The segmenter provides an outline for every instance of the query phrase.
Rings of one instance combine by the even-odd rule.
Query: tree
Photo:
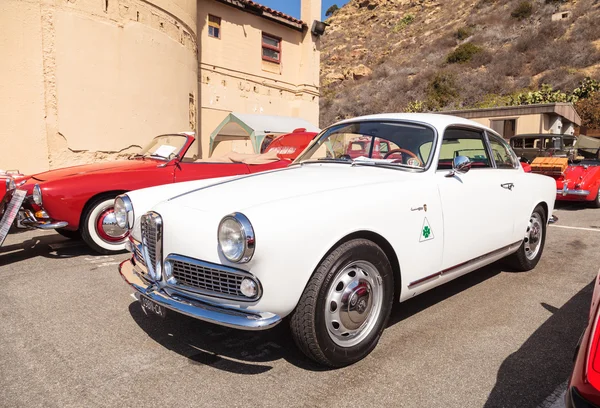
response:
[[[333,5],[329,7],[326,11],[325,16],[328,17],[332,15],[337,11],[339,10],[339,6],[338,8],[337,4],[333,4]]]
[[[575,103],[575,107],[581,118],[582,122],[582,126],[589,128],[596,129],[600,129],[600,92],[593,92],[591,96],[585,99],[581,99]]]

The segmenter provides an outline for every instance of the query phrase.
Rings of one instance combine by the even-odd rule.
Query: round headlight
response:
[[[240,213],[234,213],[223,218],[219,225],[218,234],[218,243],[223,254],[229,261],[239,263],[246,263],[252,258],[255,246],[255,238],[253,229],[247,217]]]
[[[114,213],[117,224],[120,228],[124,228],[131,229],[133,226],[134,217],[133,208],[131,201],[127,195],[124,194],[119,196],[115,199],[114,206]]]
[[[13,179],[11,178],[7,178],[6,181],[6,191],[10,191],[9,192],[15,189],[16,187]]]
[[[33,199],[34,203],[40,206],[42,206],[43,202],[42,197],[42,193],[41,189],[38,184],[35,184],[33,190]]]

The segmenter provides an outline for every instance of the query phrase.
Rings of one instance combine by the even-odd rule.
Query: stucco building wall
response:
[[[533,133],[545,133],[542,127],[542,118],[543,114],[532,114],[534,115],[514,116],[504,116],[488,118],[473,118],[472,120],[476,122],[480,123],[491,128],[492,126],[492,121],[501,120],[516,120],[516,124],[517,134]]]
[[[17,168],[27,174],[58,167],[126,156],[147,143],[153,134],[194,129],[197,123],[195,100],[197,96],[196,2],[192,0],[85,0],[69,1],[47,0],[36,1],[2,0],[0,8],[0,55],[7,56],[10,64],[0,64],[1,87],[0,98],[6,118],[0,122],[0,143],[4,146],[15,146],[16,152],[1,155],[0,168]]]
[[[0,102],[3,108],[0,123],[0,169],[16,169],[29,174],[66,166],[126,157],[136,152],[158,134],[194,130],[200,140],[190,153],[199,155],[208,150],[209,136],[218,123],[231,111],[301,117],[318,124],[319,68],[318,39],[296,20],[265,11],[262,17],[243,7],[244,2],[224,0],[0,0],[0,53],[3,57],[0,67]],[[262,31],[282,38],[281,65],[262,61]],[[302,0],[302,18],[308,26],[320,18],[321,0]],[[222,39],[209,38],[207,22],[209,12],[222,18]]]
[[[202,149],[197,153],[204,157],[208,156],[209,135],[230,112],[301,117],[318,126],[319,90],[318,68],[319,64],[319,52],[317,44],[309,30],[300,31],[212,0],[200,0],[198,4],[199,84],[200,102],[199,122],[202,141],[196,148]],[[262,60],[262,32],[281,38],[281,64]],[[319,18],[321,1],[303,1],[302,20],[308,24]],[[210,37],[208,33],[208,14],[221,18],[221,38]]]
[[[0,4],[0,52],[2,63],[0,63],[0,132],[0,145],[2,149],[0,169],[7,170],[17,169],[22,170],[46,170],[48,166],[48,152],[44,116],[44,101],[41,14],[39,1],[15,1],[3,0]],[[37,167],[28,163],[38,163]]]

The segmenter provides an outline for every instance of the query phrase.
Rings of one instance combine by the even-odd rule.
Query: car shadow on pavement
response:
[[[75,257],[85,255],[99,255],[90,249],[81,241],[70,240],[57,234],[46,234],[27,239],[21,242],[0,247],[0,265],[7,265],[20,262],[29,259],[37,257],[42,257],[55,259]]]
[[[264,363],[283,359],[300,368],[312,371],[327,371],[327,367],[321,367],[309,360],[296,348],[285,320],[275,327],[264,331],[246,331],[233,329],[200,321],[175,312],[167,311],[166,317],[162,319],[153,315],[146,315],[138,301],[129,305],[129,312],[135,321],[151,338],[164,347],[189,359],[190,364],[210,366],[217,369],[237,374],[254,375],[264,373],[271,370],[272,366]]]
[[[389,319],[387,328],[403,320],[417,314],[438,303],[476,285],[503,272],[510,273],[514,271],[501,260],[489,265],[432,289],[426,292],[425,296],[417,296],[402,303],[394,302],[392,313]]]
[[[207,323],[173,312],[168,311],[165,319],[145,314],[138,301],[129,305],[129,312],[138,325],[154,340],[166,348],[189,359],[191,364],[199,364],[211,366],[218,369],[239,374],[259,374],[269,371],[272,367],[263,363],[283,359],[299,368],[311,371],[327,371],[331,368],[320,366],[305,357],[295,344],[289,332],[287,318],[274,328],[266,331],[245,331],[232,329]],[[506,266],[495,263],[476,272],[457,279],[429,292],[430,296],[418,297],[403,303],[403,307],[393,310],[389,326],[420,312],[441,301],[500,273],[507,270]]]
[[[587,323],[594,284],[593,280],[559,309],[543,303],[539,306],[553,313],[522,345],[519,349],[510,355],[501,365],[497,375],[496,383],[490,394],[484,408],[509,407],[537,407],[560,385],[564,383],[570,376],[573,366],[573,356],[576,345]]]
[[[574,211],[580,211],[585,209],[590,208],[590,203],[585,201],[556,201],[554,208],[555,210]],[[560,223],[560,218],[559,221]]]

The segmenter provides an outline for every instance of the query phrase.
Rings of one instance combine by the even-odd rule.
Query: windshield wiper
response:
[[[307,160],[300,162],[300,164],[311,163],[324,163],[322,162],[329,163],[342,163],[351,164],[352,160],[351,159],[333,158],[321,158],[317,159]]]
[[[356,160],[352,162],[352,166],[359,165],[375,166],[379,166],[389,168],[396,168],[398,167],[408,169],[419,170],[423,170],[423,168],[400,163],[393,163],[374,161],[360,160]]]

